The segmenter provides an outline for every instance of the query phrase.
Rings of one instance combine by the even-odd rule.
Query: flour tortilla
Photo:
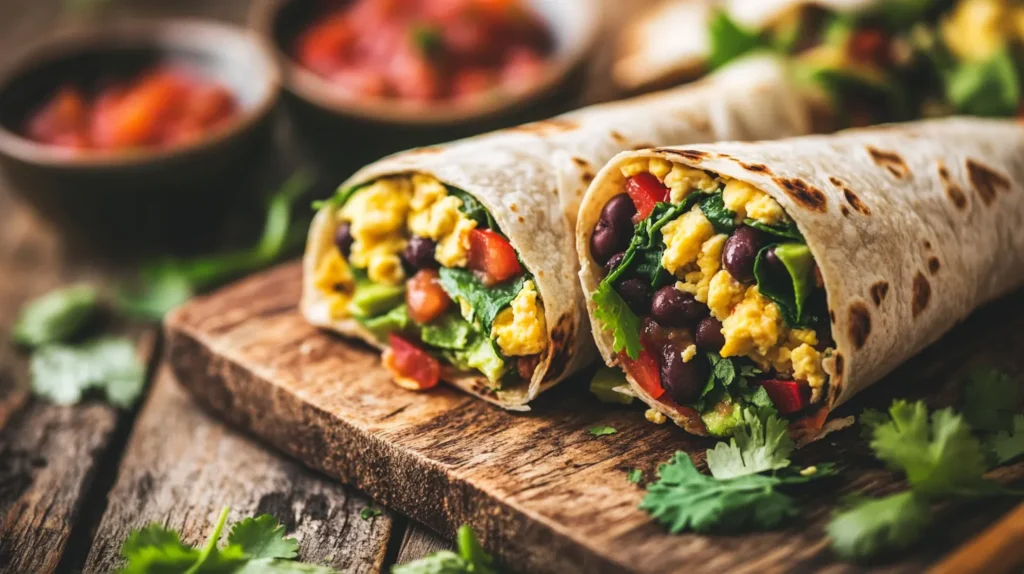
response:
[[[528,401],[596,358],[577,275],[578,267],[574,242],[575,222],[582,196],[599,169],[617,153],[626,150],[687,142],[783,137],[806,133],[811,129],[805,108],[777,60],[753,57],[693,85],[640,98],[582,109],[559,117],[435,147],[422,148],[400,153],[363,168],[341,186],[345,188],[387,176],[417,172],[428,174],[475,197],[490,211],[534,278],[544,306],[550,344],[529,384],[495,391],[488,388],[485,377],[447,369],[442,378],[471,393],[508,409],[526,410]],[[302,311],[309,323],[363,340],[380,348],[381,344],[355,320],[332,320],[324,297],[313,285],[314,269],[333,246],[333,234],[338,222],[337,208],[327,205],[316,215],[309,236],[304,262]]]
[[[622,190],[623,179],[618,167],[635,157],[659,157],[747,182],[774,197],[797,224],[820,268],[827,294],[836,352],[824,365],[831,378],[826,405],[831,410],[876,381],[949,330],[979,306],[1024,284],[1024,127],[1014,121],[952,118],[845,131],[829,136],[815,136],[772,142],[679,146],[618,154],[598,176],[582,204],[577,235],[582,284],[592,313],[591,294],[605,273],[589,254],[589,238],[603,205]],[[630,379],[636,395],[686,428],[686,417],[654,400]],[[596,343],[607,365],[616,363],[609,332],[595,327]]]

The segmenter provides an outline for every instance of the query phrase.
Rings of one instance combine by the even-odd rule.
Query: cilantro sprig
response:
[[[402,565],[397,565],[392,568],[392,574],[499,574],[494,559],[484,551],[476,538],[472,528],[468,525],[464,525],[459,528],[457,535],[457,543],[458,553],[446,550],[436,552],[424,558]]]
[[[233,525],[227,537],[227,544],[222,547],[218,546],[230,509],[224,508],[204,546],[197,548],[183,543],[178,532],[154,523],[132,532],[124,542],[121,553],[128,563],[120,572],[124,574],[145,574],[155,572],[182,572],[186,574],[204,574],[218,572],[285,574],[334,574],[335,570],[324,566],[295,562],[298,552],[298,542],[293,538],[285,538],[285,528],[272,516],[267,514],[245,519]]]

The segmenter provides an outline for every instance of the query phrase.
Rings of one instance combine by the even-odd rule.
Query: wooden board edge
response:
[[[585,542],[570,537],[553,522],[522,507],[516,507],[474,485],[435,462],[397,448],[298,398],[226,357],[220,356],[188,324],[188,305],[169,317],[165,327],[168,358],[177,380],[204,406],[230,424],[254,435],[311,468],[364,491],[374,499],[424,524],[451,539],[460,524],[471,524],[484,546],[505,564],[519,571],[556,573],[581,572],[600,574],[630,571],[629,566],[616,561]]]

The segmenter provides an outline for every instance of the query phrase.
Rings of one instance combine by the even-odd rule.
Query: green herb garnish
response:
[[[600,425],[598,426],[593,426],[588,429],[588,432],[593,436],[597,437],[615,434],[619,431],[613,427]]]
[[[407,564],[394,566],[391,574],[499,574],[497,568],[492,557],[485,552],[477,540],[470,526],[464,525],[459,528],[457,535],[457,545],[458,553],[445,550],[439,551],[419,560]]]
[[[33,393],[62,405],[74,404],[80,401],[87,392],[93,390],[102,392],[109,403],[122,408],[129,408],[136,402],[145,384],[145,367],[139,359],[133,341],[120,338],[102,338],[77,345],[52,344],[37,349],[31,357],[30,370]]]
[[[100,305],[98,292],[92,287],[87,285],[77,285],[54,290],[32,301],[22,308],[19,318],[12,332],[14,341],[25,346],[34,347],[51,343],[64,342],[79,334],[95,315]]]

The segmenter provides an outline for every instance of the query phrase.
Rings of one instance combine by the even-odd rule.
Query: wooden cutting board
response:
[[[738,536],[668,535],[637,508],[644,489],[627,481],[627,470],[639,467],[650,481],[657,466],[679,449],[695,454],[699,462],[709,443],[668,425],[657,426],[645,421],[642,408],[604,406],[587,392],[585,376],[572,380],[540,398],[531,413],[514,415],[445,387],[417,394],[393,386],[373,350],[307,326],[296,309],[300,288],[300,265],[291,262],[185,304],[168,318],[166,327],[171,360],[178,380],[212,411],[315,469],[364,490],[375,499],[451,537],[461,523],[471,523],[487,547],[512,569],[524,572],[642,572],[646,573],[689,572],[861,571],[865,568],[838,561],[822,530],[840,497],[849,493],[885,494],[902,486],[867,454],[855,428],[835,433],[801,451],[795,458],[800,465],[830,460],[849,465],[838,480],[813,484],[801,516],[784,530]],[[975,314],[968,322],[837,414],[856,414],[865,406],[886,406],[894,396],[927,396],[936,405],[956,401],[958,382],[972,364],[998,365],[1019,374],[1024,366],[1024,299],[1018,295]],[[918,573],[1010,509],[1013,501],[996,500],[945,509],[954,520],[940,520],[923,545],[897,561],[874,566],[883,571]],[[997,478],[1016,481],[1024,477],[1024,462],[998,471]],[[617,434],[594,438],[587,429],[597,424],[615,427]]]

